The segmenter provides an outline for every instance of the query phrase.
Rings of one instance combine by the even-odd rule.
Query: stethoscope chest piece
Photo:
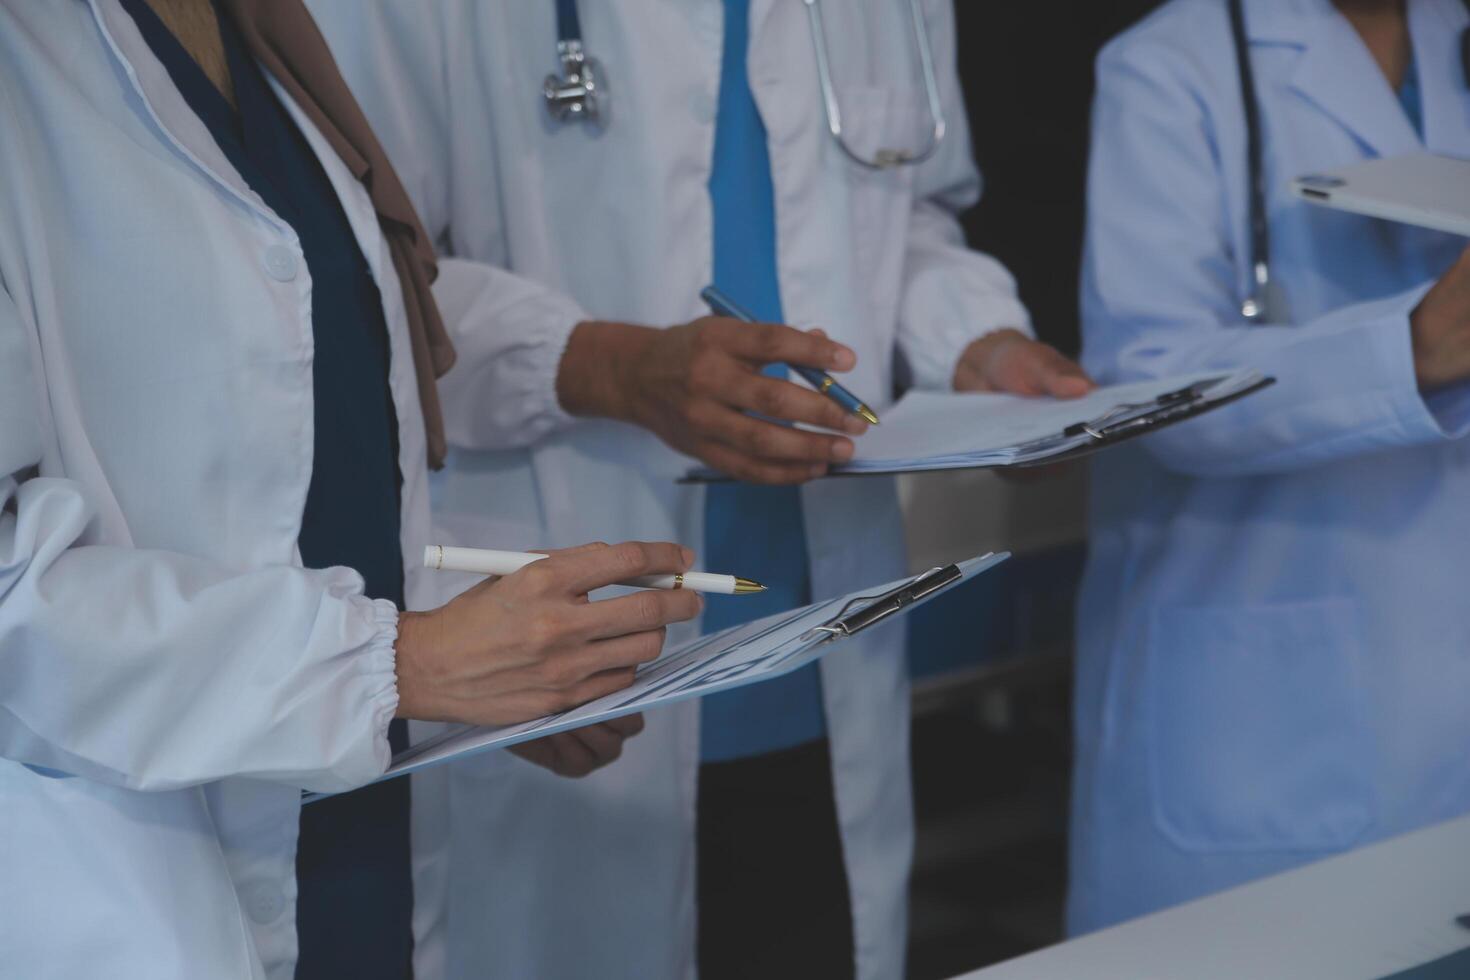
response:
[[[549,113],[558,123],[584,121],[594,124],[605,122],[606,112],[606,84],[600,63],[586,55],[580,39],[564,38],[558,42],[558,52],[561,62],[561,75],[549,74],[544,81],[543,93]]]

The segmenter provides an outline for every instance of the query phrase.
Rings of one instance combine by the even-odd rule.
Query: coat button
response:
[[[298,261],[291,249],[286,246],[277,244],[266,248],[264,255],[264,264],[267,272],[272,278],[282,282],[289,282],[295,279],[297,273]]]
[[[262,883],[252,887],[247,898],[247,910],[252,920],[259,924],[264,925],[275,921],[284,912],[285,900],[278,886]]]

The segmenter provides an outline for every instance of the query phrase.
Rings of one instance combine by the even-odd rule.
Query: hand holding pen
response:
[[[826,396],[800,383],[761,374],[765,365],[781,363],[809,368],[823,376],[851,370],[857,363],[854,351],[819,334],[777,324],[743,322],[731,317],[711,316],[665,330],[622,323],[588,322],[577,325],[571,336],[558,373],[557,393],[562,406],[573,415],[613,418],[645,428],[674,448],[735,479],[762,484],[796,484],[825,475],[831,465],[851,460],[855,447],[850,437],[864,434],[871,423],[834,402],[831,385]]]
[[[821,394],[829,398],[845,411],[862,418],[872,424],[879,424],[879,418],[863,401],[836,381],[832,376],[825,371],[797,364],[788,364],[787,368],[800,376]],[[701,293],[701,298],[716,314],[737,319],[747,323],[757,323],[755,318],[714,286],[707,286]]]

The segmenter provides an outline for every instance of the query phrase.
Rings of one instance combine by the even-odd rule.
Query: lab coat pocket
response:
[[[1309,601],[1229,607],[1176,607],[1157,610],[1151,628],[1148,667],[1152,803],[1158,827],[1182,849],[1198,852],[1327,851],[1345,848],[1360,838],[1373,821],[1370,750],[1361,677],[1361,616],[1356,602],[1342,597]]]

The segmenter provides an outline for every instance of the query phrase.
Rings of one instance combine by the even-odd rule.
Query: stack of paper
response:
[[[779,614],[680,644],[666,650],[658,659],[641,667],[631,687],[562,713],[519,724],[499,727],[455,726],[398,754],[383,779],[391,778],[468,755],[499,748],[677,702],[781,676],[817,659],[842,639],[815,629],[844,614],[855,613],[876,597],[914,581],[906,578]],[[1003,562],[1008,556],[1002,553],[973,558],[958,564],[957,585]],[[904,605],[904,614],[948,589],[944,588]]]
[[[1160,410],[1170,405],[1193,405],[1195,414],[1265,385],[1268,381],[1252,371],[1224,375],[1215,372],[1100,388],[1079,399],[1027,398],[1013,395],[912,392],[883,414],[882,423],[857,440],[855,459],[832,472],[865,473],[1004,466],[1035,463],[1090,447],[1103,441],[1096,432],[1120,432],[1129,421],[1142,423],[1141,429],[1158,428],[1180,418]],[[1189,394],[1171,403],[1168,396],[1185,392]]]

